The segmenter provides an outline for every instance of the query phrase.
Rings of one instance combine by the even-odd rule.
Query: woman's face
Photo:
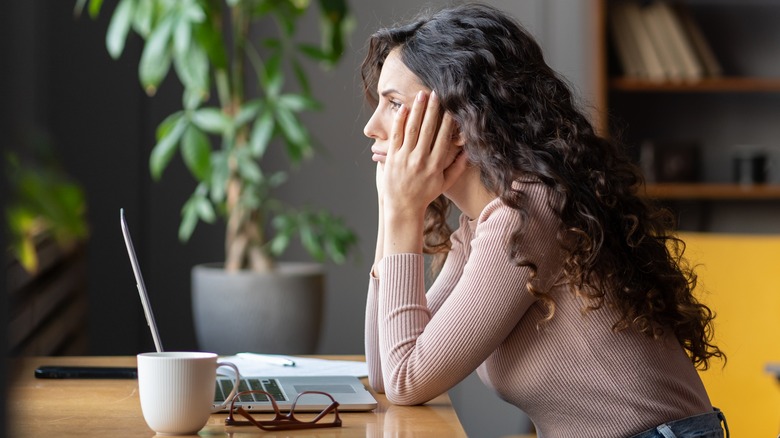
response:
[[[422,85],[418,77],[404,65],[397,50],[392,50],[386,58],[378,79],[377,92],[379,99],[376,109],[364,128],[364,134],[375,141],[371,149],[373,154],[372,160],[377,162],[384,163],[388,148],[388,144],[392,123],[396,112],[402,104],[410,109],[417,93],[422,90],[429,94],[431,90]]]

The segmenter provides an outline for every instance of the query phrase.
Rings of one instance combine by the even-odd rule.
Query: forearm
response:
[[[383,256],[408,253],[417,254],[422,254],[423,250],[424,209],[418,211],[400,208],[389,207],[385,209],[383,221]]]
[[[384,252],[384,231],[383,208],[381,200],[378,205],[378,219],[375,256],[374,261],[371,272],[372,277],[379,278],[378,266],[380,262],[384,255],[383,250]]]

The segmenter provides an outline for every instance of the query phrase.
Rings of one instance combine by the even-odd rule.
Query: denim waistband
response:
[[[653,428],[632,436],[631,438],[682,438],[690,436],[714,438],[723,436],[724,428],[726,438],[731,437],[728,428],[725,416],[718,408],[714,408],[713,412],[696,415],[665,423]],[[702,434],[708,432],[712,434]]]

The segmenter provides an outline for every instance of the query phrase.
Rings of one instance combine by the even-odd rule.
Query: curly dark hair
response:
[[[361,69],[365,96],[372,105],[378,104],[377,83],[384,61],[391,50],[398,50],[402,61],[427,87],[437,92],[443,109],[452,115],[465,139],[464,149],[471,164],[479,167],[483,184],[510,206],[525,214],[525,194],[513,187],[515,180],[534,178],[558,193],[560,201],[553,205],[563,224],[557,239],[567,253],[562,271],[573,292],[586,297],[585,311],[595,310],[606,304],[616,306],[621,316],[612,328],[617,331],[632,327],[655,339],[670,329],[698,368],[707,369],[711,357],[726,358],[712,340],[712,311],[693,296],[697,276],[683,257],[684,243],[675,236],[674,215],[639,195],[644,180],[619,141],[600,137],[575,103],[568,85],[545,63],[541,48],[524,28],[497,8],[478,4],[468,4],[426,14],[407,24],[380,30],[372,36]],[[448,250],[451,231],[446,220],[450,202],[441,195],[426,211],[425,252],[437,254],[442,264]],[[534,263],[517,258],[522,225],[511,238],[508,251],[517,263],[535,269]],[[548,309],[546,320],[553,318],[556,309],[553,298],[529,284],[528,288]]]

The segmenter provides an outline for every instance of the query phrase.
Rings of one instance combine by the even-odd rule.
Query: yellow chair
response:
[[[721,361],[712,361],[710,369],[700,373],[714,406],[720,407],[725,414],[733,437],[776,437],[780,431],[780,386],[774,377],[765,370],[767,363],[780,362],[780,236],[727,235],[710,233],[681,233],[680,237],[687,243],[686,258],[697,267],[699,278],[697,296],[717,314],[715,321],[715,342],[726,353],[728,360],[724,369]]]

